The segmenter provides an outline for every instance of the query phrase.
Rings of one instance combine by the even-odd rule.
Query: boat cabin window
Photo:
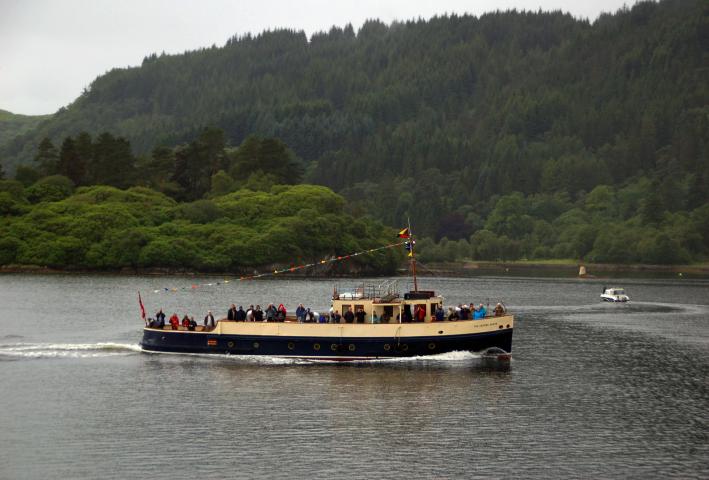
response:
[[[351,307],[351,305],[343,304],[342,307],[342,311],[340,312],[343,316]]]
[[[356,312],[360,310],[360,309],[364,310],[364,305],[357,305],[356,303],[354,310]]]
[[[623,295],[625,294],[624,289],[616,289],[615,291],[614,289],[614,294],[617,295]]]

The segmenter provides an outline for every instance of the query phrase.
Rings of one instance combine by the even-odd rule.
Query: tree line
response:
[[[239,147],[227,147],[223,130],[216,128],[205,128],[196,138],[189,142],[173,148],[161,146],[154,149],[147,155],[135,156],[127,139],[103,132],[94,138],[86,132],[64,138],[58,149],[48,137],[39,142],[33,165],[21,165],[16,169],[15,178],[28,187],[44,177],[58,174],[67,178],[76,186],[106,185],[122,188],[133,186],[146,186],[168,194],[178,200],[195,200],[208,195],[226,194],[248,185],[254,190],[267,189],[273,185],[300,183],[303,172],[302,161],[279,139],[248,136]]]

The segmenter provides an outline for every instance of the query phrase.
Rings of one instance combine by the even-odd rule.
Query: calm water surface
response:
[[[215,357],[141,353],[137,345],[142,333],[135,292],[141,289],[147,309],[203,316],[208,307],[221,313],[231,304],[283,302],[292,310],[300,301],[317,309],[327,308],[334,283],[346,286],[356,281],[328,280],[277,280],[224,284],[221,278],[189,278],[17,274],[0,277],[0,479],[89,478],[613,478],[709,478],[709,280],[614,279],[613,284],[625,287],[633,302],[625,306],[600,303],[601,280],[487,277],[469,279],[427,278],[421,283],[446,295],[446,304],[504,301],[517,316],[511,369],[491,368],[473,354],[457,352],[432,358],[339,365],[259,358]],[[217,286],[190,288],[193,283],[221,283]]]

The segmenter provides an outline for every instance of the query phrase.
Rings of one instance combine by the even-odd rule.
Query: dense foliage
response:
[[[52,116],[48,115],[38,115],[34,116],[14,114],[4,110],[0,110],[0,145],[6,144],[12,139],[18,136],[32,131],[42,122]]]
[[[122,188],[142,184],[183,202],[209,201],[239,189],[270,191],[272,185],[305,181],[329,186],[345,197],[347,211],[356,217],[369,216],[398,228],[410,218],[418,234],[432,239],[422,245],[433,258],[533,258],[566,257],[618,262],[684,262],[707,258],[706,206],[709,201],[709,71],[706,67],[709,44],[709,6],[700,0],[642,2],[590,22],[557,12],[495,12],[478,17],[454,15],[387,25],[368,20],[357,33],[349,26],[306,37],[303,32],[281,30],[231,38],[225,45],[178,55],[149,55],[140,67],[114,70],[96,79],[75,102],[33,130],[5,144],[0,151],[8,171],[20,163],[15,176],[31,189],[27,198],[56,198],[63,187],[57,179],[37,179],[59,173],[81,186],[102,182]]]
[[[343,212],[344,200],[325,187],[306,185],[273,187],[268,191],[241,190],[225,195],[193,202],[179,203],[163,194],[144,187],[135,187],[124,190],[106,186],[81,187],[73,191],[73,183],[63,175],[46,178],[26,189],[17,181],[0,181],[0,265],[13,264],[100,269],[163,267],[186,270],[251,272],[255,268],[273,265],[297,265],[380,246],[392,241],[395,231],[370,220],[353,218]],[[366,271],[372,273],[393,273],[402,257],[399,250],[386,250],[331,265],[334,271]]]
[[[665,205],[678,199],[687,202],[688,186],[675,183],[673,189],[663,190],[659,182],[651,182],[644,178],[619,189],[604,185],[598,186],[578,201],[571,201],[567,194],[542,194],[525,196],[518,192],[501,197],[490,203],[490,212],[480,220],[479,228],[468,238],[453,240],[444,237],[438,243],[426,238],[416,244],[422,261],[449,261],[465,259],[492,260],[545,259],[583,259],[590,262],[615,263],[681,264],[709,257],[709,202],[688,211],[668,211]]]

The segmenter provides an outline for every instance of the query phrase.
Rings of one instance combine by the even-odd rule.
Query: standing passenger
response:
[[[205,327],[212,328],[215,326],[215,322],[214,317],[210,309],[207,314],[204,318],[204,323]]]
[[[237,312],[235,304],[232,304],[228,311],[227,318],[227,320],[231,320],[232,321],[236,320],[236,312]]]
[[[179,318],[176,313],[172,313],[174,314],[171,316],[169,321],[173,330],[177,330],[179,326]]]
[[[273,304],[269,304],[265,312],[265,319],[267,322],[271,321],[271,322],[275,320],[277,311],[276,312],[276,308]]]
[[[156,324],[157,328],[163,329],[165,326],[165,315],[161,308],[158,313],[156,315]]]
[[[425,307],[418,305],[417,304],[415,318],[416,316],[416,321],[420,322],[424,322],[425,320],[426,315],[426,311]]]
[[[302,303],[300,304],[299,304],[296,310],[296,317],[299,323],[303,323],[305,321],[306,311],[306,310]]]

